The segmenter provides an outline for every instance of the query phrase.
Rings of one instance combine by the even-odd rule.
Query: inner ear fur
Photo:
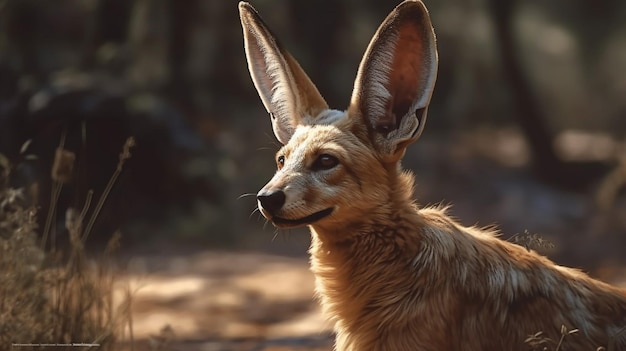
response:
[[[429,103],[435,83],[437,71],[437,60],[436,39],[427,10],[421,1],[405,1],[396,7],[381,24],[371,41],[360,64],[356,80],[349,110],[362,118],[368,129],[371,138],[380,153],[393,158],[401,157],[407,145],[418,139],[424,127]]]

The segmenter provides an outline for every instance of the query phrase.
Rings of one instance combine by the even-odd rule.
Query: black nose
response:
[[[261,190],[257,195],[257,200],[265,210],[271,214],[273,214],[282,208],[285,202],[286,197],[284,192],[281,190]]]

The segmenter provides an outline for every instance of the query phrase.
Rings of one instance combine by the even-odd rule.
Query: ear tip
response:
[[[405,0],[396,7],[389,16],[388,18],[395,18],[395,19],[405,23],[413,23],[417,28],[421,28],[426,32],[428,32],[428,36],[431,37],[433,42],[436,42],[435,35],[429,12],[425,4],[420,0]]]
[[[396,8],[409,7],[416,7],[426,9],[426,7],[422,0],[406,0],[396,6],[398,7]]]
[[[256,11],[253,6],[249,3],[245,1],[240,1],[238,5],[240,16],[242,18],[250,16],[252,14],[256,13]]]
[[[424,3],[420,0],[406,0],[401,3],[395,8],[394,12],[399,13],[406,13],[407,15],[421,17],[428,17],[428,10]]]

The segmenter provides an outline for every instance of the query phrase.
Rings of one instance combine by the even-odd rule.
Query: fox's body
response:
[[[397,7],[382,24],[367,50],[360,67],[350,105],[346,111],[331,110],[299,65],[279,44],[251,6],[241,2],[240,10],[250,71],[261,98],[271,117],[275,134],[283,146],[277,155],[278,170],[272,179],[257,195],[261,212],[279,228],[309,225],[312,235],[311,268],[316,278],[316,289],[324,311],[335,323],[337,351],[424,350],[529,350],[528,336],[539,332],[554,341],[544,345],[554,350],[562,336],[562,326],[579,332],[564,337],[559,350],[594,350],[600,346],[626,351],[626,292],[593,279],[576,270],[558,266],[545,258],[520,246],[498,239],[494,232],[461,226],[438,208],[420,209],[412,200],[414,182],[412,174],[401,169],[400,162],[407,146],[421,135],[436,76],[437,58],[435,39],[426,9],[421,2],[407,1]]]
[[[311,256],[312,270],[316,277],[318,291],[325,313],[336,320],[337,350],[530,350],[529,345],[524,343],[528,336],[541,330],[555,342],[545,344],[553,351],[560,337],[560,326],[579,329],[578,333],[566,336],[561,350],[595,350],[599,346],[609,346],[612,335],[619,350],[626,349],[626,336],[617,334],[626,323],[626,298],[618,289],[591,279],[578,271],[558,266],[546,259],[522,247],[505,242],[482,230],[466,228],[453,221],[440,209],[416,209],[413,205],[393,212],[387,221],[369,226],[346,243],[328,243],[313,229]]]

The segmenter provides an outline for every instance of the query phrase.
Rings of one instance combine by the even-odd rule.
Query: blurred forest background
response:
[[[309,236],[302,231],[275,234],[254,211],[255,196],[239,197],[259,190],[274,172],[273,154],[278,148],[268,118],[248,74],[236,0],[4,0],[0,2],[0,152],[12,166],[12,185],[25,188],[40,210],[40,223],[48,213],[53,184],[50,174],[55,148],[61,145],[77,155],[72,179],[62,182],[53,229],[63,238],[63,219],[68,208],[82,209],[91,189],[96,199],[104,192],[126,138],[133,135],[137,143],[96,222],[91,239],[97,245],[120,229],[123,247],[139,250],[182,247],[253,249],[303,255]],[[421,204],[452,203],[452,213],[465,224],[500,224],[507,238],[517,233],[538,233],[555,243],[560,262],[593,267],[598,261],[623,259],[626,240],[626,204],[619,191],[625,180],[626,84],[626,2],[619,0],[590,1],[584,0],[433,0],[427,1],[438,38],[440,61],[439,77],[431,105],[429,123],[421,140],[411,147],[403,163],[417,173],[417,197]],[[346,108],[359,61],[374,31],[397,2],[352,0],[282,1],[257,0],[253,2],[267,23],[300,62],[332,107]]]

